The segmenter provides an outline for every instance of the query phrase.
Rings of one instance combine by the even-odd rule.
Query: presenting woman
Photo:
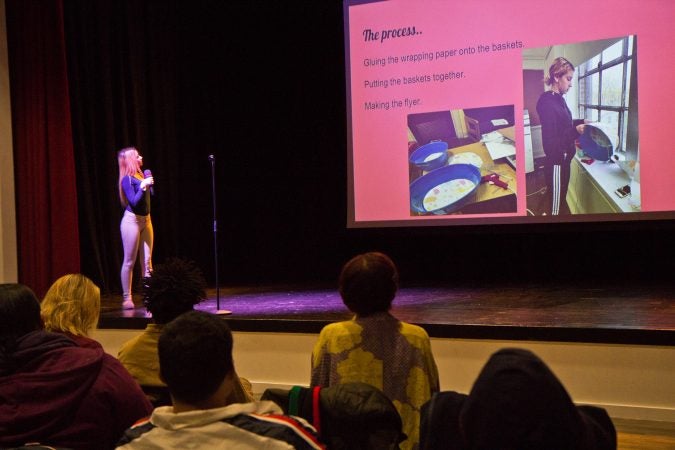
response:
[[[146,277],[151,275],[152,269],[153,230],[150,213],[150,190],[155,181],[152,176],[145,177],[141,171],[142,157],[134,147],[122,148],[118,153],[119,175],[119,193],[121,204],[125,209],[120,226],[124,255],[121,271],[121,281],[123,293],[123,309],[135,309],[132,297],[132,279],[135,261],[138,255],[143,265],[142,272]]]
[[[540,118],[541,124],[543,149],[546,156],[545,171],[546,183],[551,204],[548,212],[552,215],[570,214],[566,199],[570,175],[570,164],[576,152],[575,141],[584,131],[584,120],[573,120],[572,115],[563,97],[572,86],[574,68],[570,62],[564,58],[558,56],[549,68],[549,72],[544,81],[546,85],[550,86],[550,90],[543,93],[538,100],[536,108]]]

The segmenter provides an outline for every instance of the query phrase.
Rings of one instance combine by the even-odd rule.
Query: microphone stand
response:
[[[213,214],[213,230],[214,252],[215,272],[216,294],[216,314],[224,315],[231,314],[231,311],[227,310],[220,310],[220,297],[219,276],[218,255],[217,232],[216,189],[215,166],[215,157],[212,153],[208,158],[211,164],[212,190]]]

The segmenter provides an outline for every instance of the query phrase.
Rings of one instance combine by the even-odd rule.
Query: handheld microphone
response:
[[[153,176],[151,171],[149,169],[145,169],[143,173],[145,178],[151,177]],[[153,195],[154,195],[154,188],[151,184],[150,186],[150,194]]]

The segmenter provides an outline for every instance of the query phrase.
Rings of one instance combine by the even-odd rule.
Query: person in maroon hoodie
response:
[[[32,442],[76,449],[112,449],[125,429],[151,413],[152,407],[138,385],[115,358],[105,353],[99,344],[82,346],[63,334],[44,331],[38,300],[29,288],[20,284],[0,284],[0,446],[17,446]]]

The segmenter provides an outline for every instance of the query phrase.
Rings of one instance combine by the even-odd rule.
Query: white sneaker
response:
[[[132,299],[131,298],[127,298],[129,299],[124,300],[122,307],[125,310],[135,309],[135,305]]]

